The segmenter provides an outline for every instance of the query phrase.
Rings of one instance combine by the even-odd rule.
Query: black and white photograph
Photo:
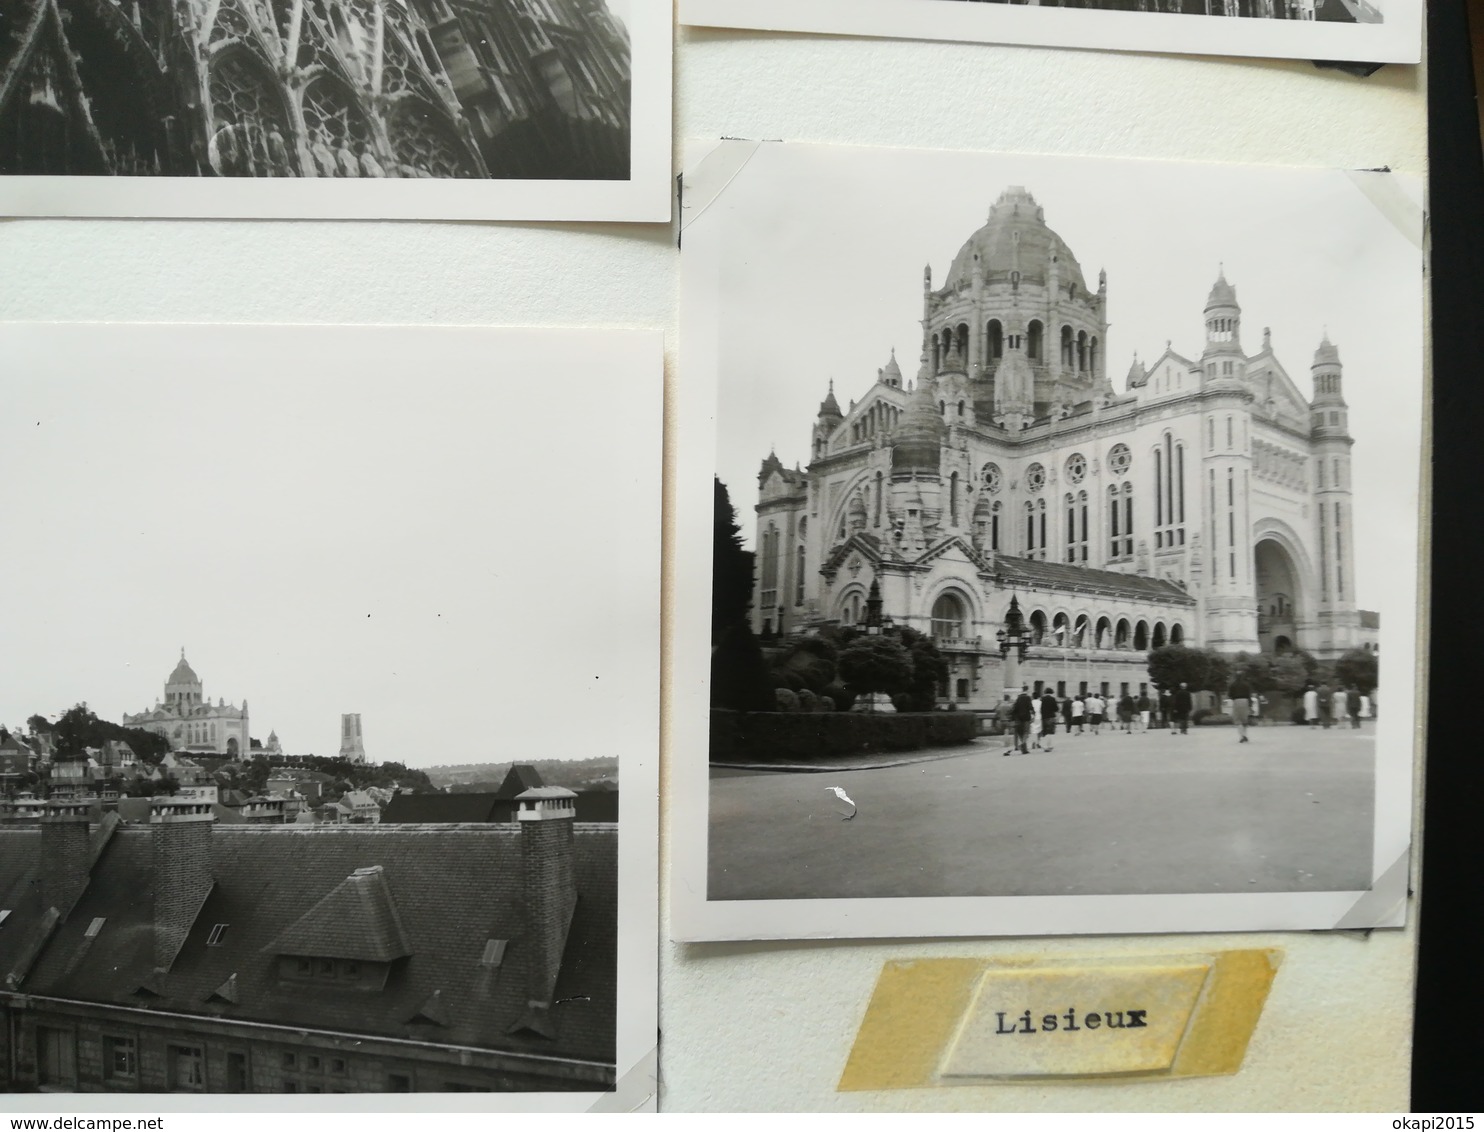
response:
[[[679,939],[1288,929],[1401,925],[1410,834],[1423,361],[1420,185],[1396,174],[727,142],[690,164],[683,203],[682,324],[689,410],[683,414],[682,585],[677,668],[710,668],[678,704],[674,882]]]
[[[693,25],[896,38],[928,39],[1168,53],[1410,63],[1421,59],[1421,0],[1046,0],[694,0],[680,0],[681,21]]]
[[[55,1111],[56,1094],[173,1094],[209,1107],[211,1094],[256,1094],[291,1111],[344,1112],[354,1094],[417,1094],[417,1110],[489,1111],[653,1106],[656,981],[661,336],[659,332],[442,328],[9,324],[1,328],[0,522],[13,536],[0,608],[7,644],[0,675],[0,1083],[7,1110]],[[599,500],[583,463],[559,458],[549,436],[594,449],[613,427],[633,442],[610,456]],[[552,385],[593,416],[551,417]]]
[[[656,90],[654,71],[669,69],[668,8],[649,0],[77,0],[0,0],[0,209],[22,214],[81,215],[403,216],[412,218],[663,219],[668,215],[668,82]]]

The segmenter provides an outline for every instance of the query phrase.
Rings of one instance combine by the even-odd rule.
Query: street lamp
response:
[[[1006,698],[1019,694],[1021,684],[1018,667],[1024,660],[1031,642],[1016,596],[1013,594],[1003,627],[995,634],[1004,663],[1005,693]]]

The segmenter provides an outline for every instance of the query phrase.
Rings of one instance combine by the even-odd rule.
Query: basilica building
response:
[[[1076,258],[1027,190],[1013,186],[1001,195],[936,287],[929,268],[923,276],[923,344],[915,381],[905,381],[894,354],[862,395],[843,410],[831,385],[813,425],[810,463],[790,470],[772,453],[760,468],[753,627],[765,636],[862,622],[872,582],[878,583],[884,618],[931,634],[951,665],[945,700],[976,708],[999,702],[1004,675],[996,638],[1016,596],[1033,640],[1021,678],[1064,694],[1093,689],[1117,694],[1147,686],[1146,651],[1180,641],[1229,653],[1301,649],[1327,660],[1363,643],[1356,604],[1349,435],[1339,350],[1323,335],[1309,365],[1312,395],[1307,397],[1274,352],[1266,329],[1255,352],[1246,349],[1236,288],[1220,273],[1204,303],[1204,348],[1193,358],[1167,347],[1152,363],[1135,362],[1119,392],[1107,373],[1107,279],[1090,288]]]
[[[202,682],[187,661],[182,648],[180,660],[166,680],[163,699],[152,708],[137,714],[125,714],[121,720],[124,726],[144,729],[165,736],[170,742],[172,750],[204,754],[224,755],[232,758],[245,757],[250,749],[249,714],[246,700],[239,707],[220,700],[214,706],[204,697]]]
[[[0,174],[448,178],[477,177],[627,178],[629,158],[629,40],[602,0],[6,0],[0,7]]]

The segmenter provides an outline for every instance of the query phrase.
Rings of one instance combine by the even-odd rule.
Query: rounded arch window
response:
[[[1081,483],[1086,476],[1087,468],[1087,462],[1083,454],[1079,452],[1069,457],[1066,463],[1066,474],[1070,482],[1074,484]]]
[[[995,493],[999,491],[1002,483],[1002,473],[997,464],[991,462],[984,465],[981,471],[981,476],[986,492]]]
[[[1033,645],[1039,645],[1043,643],[1046,637],[1047,625],[1045,612],[1039,610],[1034,610],[1029,619],[1029,625]]]
[[[1046,474],[1044,466],[1038,462],[1030,465],[1026,471],[1026,485],[1028,490],[1038,492],[1044,487],[1046,480]]]
[[[959,639],[963,637],[966,619],[965,606],[959,595],[952,591],[946,591],[938,596],[934,602],[931,612],[932,636],[941,639]]]
[[[1131,465],[1132,455],[1129,448],[1126,444],[1118,443],[1109,451],[1108,460],[1109,468],[1115,475],[1121,475],[1127,472]]]

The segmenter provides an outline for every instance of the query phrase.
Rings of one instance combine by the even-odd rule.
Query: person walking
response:
[[[1016,748],[1023,754],[1028,754],[1031,727],[1035,712],[1033,700],[1029,693],[1028,686],[1023,685],[1019,694],[1014,702],[1012,710]]]
[[[1000,732],[1005,738],[1005,749],[1002,753],[1007,756],[1011,754],[1015,746],[1015,728],[1013,714],[1014,701],[1006,696],[995,709],[995,716]]]
[[[1129,692],[1125,691],[1120,698],[1118,706],[1120,729],[1126,733],[1132,733],[1135,708],[1134,699]]]
[[[1099,735],[1106,703],[1098,692],[1093,692],[1087,699],[1087,711],[1093,736]]]
[[[1152,707],[1150,697],[1142,690],[1136,702],[1136,710],[1138,714],[1140,732],[1147,733],[1150,726]]]
[[[1313,684],[1308,684],[1303,694],[1302,707],[1304,718],[1304,722],[1311,727],[1317,726],[1319,722],[1319,699],[1317,690]]]
[[[1169,728],[1173,727],[1172,713],[1173,693],[1171,689],[1164,688],[1160,697],[1160,723],[1162,727]]]
[[[1078,694],[1073,700],[1072,712],[1073,722],[1077,729],[1078,734],[1085,734],[1087,704],[1084,695]]]
[[[1060,707],[1063,723],[1063,730],[1069,735],[1071,734],[1073,719],[1073,697],[1067,696],[1061,703]]]
[[[1324,729],[1329,729],[1333,721],[1333,692],[1327,683],[1321,683],[1317,691],[1318,706],[1321,724]]]
[[[1188,725],[1192,707],[1192,696],[1188,689],[1188,684],[1182,682],[1177,690],[1172,695],[1171,708],[1172,734],[1174,724],[1178,723],[1180,735],[1188,734]]]
[[[1252,689],[1245,676],[1239,674],[1230,686],[1228,693],[1232,704],[1231,715],[1239,735],[1239,743],[1248,743],[1249,739],[1247,732],[1250,714],[1250,706],[1253,695]]]
[[[1332,721],[1338,725],[1343,725],[1348,715],[1348,706],[1349,694],[1343,686],[1338,686],[1333,693],[1332,704]]]
[[[1352,728],[1357,730],[1360,726],[1360,717],[1362,697],[1356,686],[1352,684],[1349,690],[1347,701],[1348,713]]]
[[[1262,724],[1265,718],[1262,709],[1266,701],[1261,693],[1254,693],[1250,700],[1250,712],[1252,724],[1255,726]]]
[[[1043,692],[1040,702],[1041,725],[1040,742],[1042,749],[1048,752],[1052,751],[1059,707],[1056,697],[1048,687]]]

